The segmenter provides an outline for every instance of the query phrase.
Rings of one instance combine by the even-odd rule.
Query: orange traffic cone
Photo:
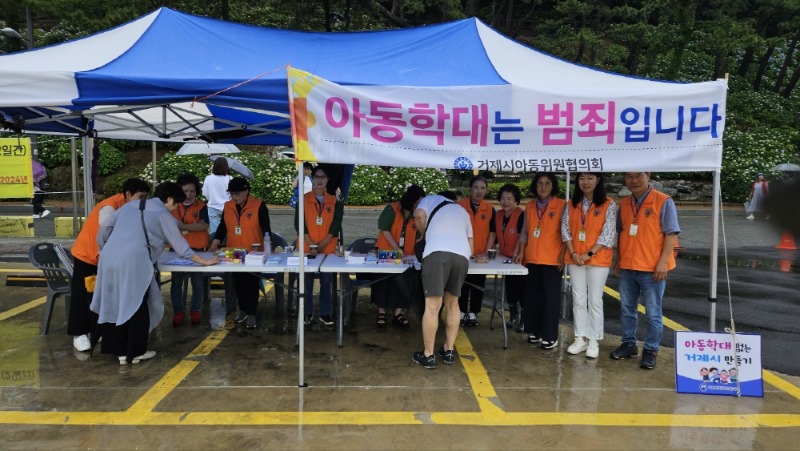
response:
[[[788,230],[784,230],[782,235],[781,242],[775,247],[776,249],[791,250],[797,250],[797,247],[795,245],[794,240],[792,234]]]

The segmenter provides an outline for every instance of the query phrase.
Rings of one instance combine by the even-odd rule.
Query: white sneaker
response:
[[[81,352],[90,351],[91,347],[90,339],[88,334],[73,337],[73,345],[76,350]]]
[[[143,360],[147,360],[152,358],[156,355],[156,351],[148,351],[143,354],[139,356],[133,358],[132,362],[133,364],[137,364],[141,361]]]
[[[50,214],[50,212],[49,210],[45,210],[41,213],[40,217],[43,218]]]
[[[31,216],[34,218],[32,219],[39,219],[40,217],[40,215],[39,214],[35,214]]]
[[[567,351],[569,354],[576,355],[587,350],[589,344],[584,338],[580,337],[576,337],[574,342],[568,347]]]
[[[748,218],[745,219],[750,220],[754,220],[754,215],[752,214],[746,217]]]
[[[598,340],[589,340],[588,346],[586,349],[586,357],[594,359],[598,357],[599,353],[599,345],[597,341]]]

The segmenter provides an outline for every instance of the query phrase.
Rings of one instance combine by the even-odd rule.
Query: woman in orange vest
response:
[[[172,214],[178,222],[179,230],[193,251],[205,251],[209,242],[209,226],[208,209],[205,203],[197,199],[196,195],[200,190],[200,181],[195,175],[187,173],[179,176],[177,181],[186,196],[186,200],[177,206]],[[173,309],[173,317],[172,322],[173,326],[181,325],[185,319],[184,291],[183,289],[185,277],[189,277],[192,288],[192,294],[190,308],[190,314],[191,324],[199,324],[201,320],[200,310],[204,289],[203,274],[198,272],[173,272],[171,283],[171,298]]]
[[[571,280],[575,341],[569,346],[567,353],[575,355],[585,351],[587,358],[597,358],[599,354],[599,341],[603,339],[604,318],[603,311],[603,291],[612,262],[616,228],[616,203],[606,195],[603,173],[580,172],[575,181],[575,190],[562,217],[561,228],[562,238],[566,247],[566,259]]]
[[[564,248],[561,237],[560,223],[566,202],[558,197],[559,189],[557,178],[554,173],[537,173],[532,180],[531,191],[537,196],[526,204],[524,227],[517,246],[515,262],[525,264],[528,270],[525,287],[524,320],[524,330],[528,335],[528,343],[539,344],[542,349],[554,349],[558,344],[558,328],[560,309],[560,287],[562,276]]]
[[[323,167],[317,166],[313,172],[313,190],[303,195],[304,209],[304,252],[309,254],[311,245],[317,245],[317,254],[333,254],[337,246],[339,233],[342,227],[343,205],[335,196],[327,191],[328,175]],[[334,323],[332,315],[332,273],[307,273],[305,279],[305,325],[311,325],[313,316],[313,284],[316,277],[320,279],[319,321],[325,326],[332,326]],[[299,209],[295,209],[295,229],[299,231]]]
[[[414,245],[417,239],[417,228],[414,218],[414,213],[418,204],[425,195],[425,191],[419,186],[412,184],[407,189],[399,201],[391,203],[385,207],[378,220],[379,233],[376,245],[380,250],[393,250],[402,251],[404,255],[414,255]],[[392,287],[403,278],[396,277],[384,279],[372,285],[372,302],[376,304],[378,310],[376,323],[377,327],[386,327],[386,308],[393,310],[393,324],[404,329],[409,328],[409,321],[404,315],[410,304],[409,299]]]
[[[457,202],[469,213],[473,231],[473,257],[479,255],[486,256],[488,249],[494,247],[496,237],[495,235],[494,208],[484,199],[487,189],[487,181],[485,177],[478,175],[472,178],[470,182],[470,197]],[[467,275],[459,301],[459,306],[461,313],[461,325],[478,326],[478,315],[481,309],[486,278],[486,275]]]
[[[498,200],[502,209],[495,214],[495,227],[498,246],[500,255],[509,258],[513,258],[515,253],[518,240],[524,225],[524,212],[519,206],[521,199],[521,191],[516,185],[506,184],[499,189]],[[524,326],[522,320],[522,305],[525,276],[504,276],[506,298],[509,302],[510,318],[507,324],[507,328],[516,328],[517,332],[524,332]]]
[[[226,241],[226,247],[248,249],[255,243],[263,243],[265,233],[271,233],[269,213],[266,204],[260,199],[250,196],[250,184],[246,179],[237,177],[230,180],[227,187],[232,199],[224,204],[222,218],[216,231],[209,250],[216,253],[221,242]],[[235,323],[245,323],[247,329],[254,329],[257,325],[256,320],[257,306],[259,295],[260,277],[252,274],[235,272],[231,274],[240,310],[235,318]]]

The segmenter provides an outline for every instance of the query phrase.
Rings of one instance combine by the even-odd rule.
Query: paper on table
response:
[[[189,266],[194,264],[195,263],[188,259],[177,258],[173,258],[166,261],[165,264],[170,265],[172,265]]]
[[[281,257],[279,256],[271,256],[266,260],[266,264],[269,265],[276,265],[280,263],[281,259]]]

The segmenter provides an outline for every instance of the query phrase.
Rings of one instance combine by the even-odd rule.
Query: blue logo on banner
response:
[[[468,157],[458,157],[454,162],[454,169],[463,170],[469,170],[473,168],[473,165],[470,159],[466,158]]]

